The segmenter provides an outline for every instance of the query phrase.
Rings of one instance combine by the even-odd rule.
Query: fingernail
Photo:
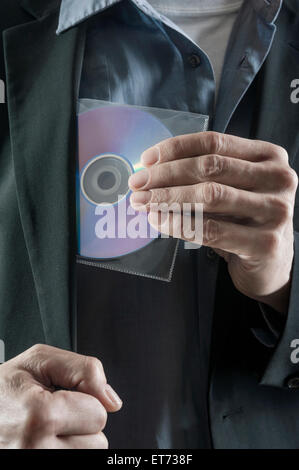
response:
[[[105,392],[107,397],[108,397],[109,401],[111,401],[114,406],[121,407],[122,405],[122,401],[115,391],[113,389],[108,383],[105,388]]]
[[[129,186],[138,189],[136,188],[141,188],[145,186],[148,180],[149,176],[149,174],[147,170],[145,169],[143,169],[132,175],[129,179]]]
[[[152,195],[151,191],[139,191],[141,192],[136,192],[132,194],[130,200],[133,207],[143,206],[149,203],[151,199]]]
[[[155,147],[152,147],[151,148],[146,150],[141,156],[141,162],[144,166],[148,166],[153,165],[159,162],[160,156],[160,151],[159,147]]]

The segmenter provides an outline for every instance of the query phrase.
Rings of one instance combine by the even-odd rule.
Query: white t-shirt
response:
[[[210,59],[214,70],[216,85],[216,94],[217,96],[226,50],[231,32],[243,0],[148,0],[149,3],[160,13],[167,17],[178,26],[197,44],[206,52]]]

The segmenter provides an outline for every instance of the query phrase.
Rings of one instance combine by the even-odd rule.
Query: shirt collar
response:
[[[58,27],[56,32],[59,34],[72,27],[78,24],[88,18],[104,10],[117,3],[122,0],[62,0],[60,10]]]
[[[123,0],[62,0],[61,4],[58,27],[56,32],[59,34],[76,25],[88,18]],[[249,0],[260,17],[267,23],[273,23],[276,19],[280,9],[283,0]],[[157,18],[162,17],[144,0],[132,0],[135,4],[148,14]]]

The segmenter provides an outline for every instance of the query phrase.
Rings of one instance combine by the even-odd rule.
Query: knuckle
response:
[[[31,397],[30,401],[27,405],[27,417],[25,426],[26,428],[26,434],[28,433],[29,436],[33,436],[37,434],[54,434],[57,424],[59,417],[55,409],[55,407],[51,406],[51,401],[46,399],[45,398],[44,391],[37,396]]]
[[[204,224],[203,234],[205,239],[206,243],[217,242],[220,238],[220,230],[219,223],[216,221],[212,219],[208,219]]]
[[[274,230],[264,233],[262,241],[263,248],[268,254],[272,255],[276,253],[279,247],[280,241],[280,235],[278,231]]]
[[[273,157],[279,161],[288,162],[288,152],[283,147],[276,145],[272,145],[272,150],[271,152]]]
[[[42,423],[42,428],[47,431],[51,434],[55,434],[55,430],[57,429],[57,424],[59,420],[59,417],[56,411],[55,407],[52,406],[48,404],[49,405],[44,405],[43,410],[40,410],[39,414],[41,425]]]
[[[184,151],[183,148],[182,140],[180,136],[176,136],[178,137],[173,137],[165,140],[164,142],[160,144],[160,149],[162,156],[164,153],[164,156],[168,159],[172,159],[173,157],[182,155]]]
[[[278,198],[274,198],[272,201],[272,206],[274,209],[275,219],[277,220],[278,224],[284,223],[287,221],[292,219],[293,215],[293,206],[290,202],[286,200],[282,200]]]
[[[35,370],[39,370],[42,374],[42,371],[50,354],[50,347],[46,345],[42,344],[36,344],[30,348],[23,353],[20,357],[23,368],[30,371]]]
[[[261,156],[265,157],[268,160],[275,162],[283,162],[284,164],[288,162],[288,154],[286,150],[282,147],[273,143],[261,140],[256,139],[254,142],[259,145]]]
[[[158,188],[160,189],[156,189],[152,190],[152,192],[151,205],[156,204],[170,203],[171,201],[171,193],[170,188]]]
[[[205,157],[199,158],[199,170],[200,176],[204,177],[205,178],[214,176],[218,176],[224,173],[228,168],[228,160],[226,159],[221,158],[220,156],[216,154],[212,154]]]
[[[101,362],[98,358],[90,356],[85,356],[84,370],[88,377],[93,377],[94,375],[99,373],[99,370],[103,375],[104,371],[103,366]]]
[[[214,154],[220,154],[224,147],[224,136],[223,134],[212,131],[207,131],[206,134],[207,144],[209,149],[209,153]]]
[[[100,405],[98,411],[98,420],[97,420],[99,428],[102,431],[105,427],[107,423],[108,415],[106,409],[105,410],[104,406]]]
[[[160,165],[152,167],[149,172],[149,182],[167,182],[168,185],[171,186],[176,183],[175,182],[175,174],[174,165],[171,163],[165,163],[164,165]]]
[[[283,169],[280,170],[280,179],[282,184],[285,189],[292,191],[296,191],[298,184],[298,177],[297,173],[291,168],[290,167]]]
[[[103,449],[108,449],[109,447],[109,443],[107,438],[104,433],[100,433],[99,438],[100,444],[100,448]]]
[[[44,355],[47,350],[48,346],[47,346],[43,344],[36,344],[27,350],[27,353],[31,356],[35,356]]]
[[[217,205],[224,197],[224,193],[223,186],[220,184],[213,182],[208,182],[203,184],[202,190],[204,203],[213,206]]]

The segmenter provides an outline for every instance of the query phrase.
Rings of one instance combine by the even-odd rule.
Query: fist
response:
[[[101,362],[95,358],[83,356],[74,353],[43,345],[35,346],[0,366],[0,448],[35,449],[67,449],[90,448],[104,449],[108,447],[108,442],[103,432],[107,419],[107,411],[118,411],[122,405],[120,398],[107,383]]]

